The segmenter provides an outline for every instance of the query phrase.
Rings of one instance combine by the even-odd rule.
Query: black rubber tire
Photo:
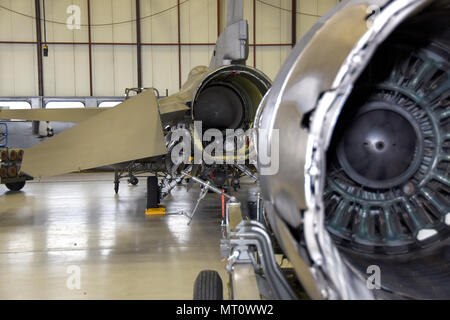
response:
[[[158,178],[155,176],[151,176],[147,178],[147,209],[151,209],[158,208],[160,200],[160,193],[158,183]]]
[[[223,300],[223,284],[220,276],[217,271],[205,270],[200,272],[195,281],[194,288],[194,300],[205,301],[219,300]]]
[[[139,181],[139,179],[135,177],[134,177],[130,179],[130,184],[134,186],[138,185]]]
[[[26,181],[22,181],[24,182],[8,183],[4,185],[11,191],[16,192],[17,192],[23,189],[26,183]]]

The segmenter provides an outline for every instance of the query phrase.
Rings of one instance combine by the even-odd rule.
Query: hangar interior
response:
[[[450,0],[0,0],[0,241],[0,299],[154,299],[159,300],[440,299],[450,297],[450,24]]]
[[[208,194],[190,226],[181,212],[192,210],[200,188],[186,192],[184,186],[179,186],[165,202],[168,213],[163,217],[145,217],[145,182],[135,186],[123,182],[118,196],[113,191],[111,168],[105,167],[98,172],[79,173],[31,181],[17,194],[2,187],[0,211],[1,299],[191,299],[194,279],[202,269],[218,270],[224,278],[226,273],[220,255],[220,196]],[[112,107],[123,101],[126,88],[156,88],[162,97],[178,92],[193,67],[209,64],[218,36],[225,26],[227,17],[227,1],[223,0],[13,0],[0,0],[0,107],[14,110],[35,108]],[[249,55],[247,64],[261,70],[273,79],[295,44],[317,20],[338,2],[334,0],[277,0],[255,1],[245,0],[244,15],[249,24]],[[8,129],[8,148],[31,148],[48,137],[73,127],[73,123],[25,121],[6,122]],[[69,266],[80,266],[82,275],[81,289],[70,290],[66,287]],[[80,14],[78,27],[70,28],[65,23],[76,13]],[[254,187],[253,183],[245,181],[242,188],[244,197]],[[43,55],[41,48],[48,46],[48,56]]]

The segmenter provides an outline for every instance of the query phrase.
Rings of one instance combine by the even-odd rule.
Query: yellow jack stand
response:
[[[146,216],[163,215],[167,214],[166,213],[166,208],[161,206],[162,207],[156,208],[151,208],[146,210]]]

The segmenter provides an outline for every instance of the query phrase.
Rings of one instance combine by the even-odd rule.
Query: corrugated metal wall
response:
[[[43,58],[44,92],[45,96],[87,96],[91,94],[98,96],[120,96],[126,87],[137,87],[136,0],[45,0],[47,37],[50,49],[49,56]],[[226,0],[139,0],[141,13],[142,69],[142,85],[146,87],[154,86],[162,92],[175,93],[179,87],[181,65],[181,82],[185,80],[190,70],[197,65],[208,65],[218,33],[218,19],[222,28],[226,20]],[[38,95],[38,70],[36,52],[36,29],[34,0],[0,0],[0,96]],[[250,41],[252,45],[248,64],[260,69],[273,79],[291,50],[292,36],[292,0],[245,0],[245,17],[249,22]],[[297,12],[297,38],[301,38],[318,19],[339,1],[335,0],[296,0]],[[72,5],[79,6],[81,14],[81,29],[69,30],[65,24],[68,17],[67,8]],[[178,35],[178,2],[179,4],[180,33]],[[90,29],[88,15],[88,2],[90,6]],[[94,45],[89,46],[89,39]],[[92,93],[91,88],[91,72],[92,76]]]
[[[31,44],[24,44],[28,42],[36,41],[35,23],[32,19],[0,9],[0,40],[7,41],[25,42],[22,44],[0,44],[0,95],[35,95],[38,93],[37,76],[36,46]],[[0,0],[1,5],[15,11],[34,16],[34,2],[30,0]]]

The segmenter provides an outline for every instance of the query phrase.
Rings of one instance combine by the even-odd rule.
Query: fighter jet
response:
[[[239,177],[235,170],[253,176],[246,167],[236,163],[225,161],[225,155],[206,164],[203,160],[189,163],[174,160],[173,152],[181,137],[173,132],[182,129],[192,137],[194,151],[181,155],[182,159],[191,159],[195,150],[202,152],[206,146],[201,138],[206,131],[213,128],[222,132],[231,129],[240,129],[244,131],[251,128],[258,105],[271,85],[270,80],[260,71],[245,65],[248,55],[248,23],[243,18],[243,0],[229,0],[227,26],[219,37],[209,66],[196,67],[190,72],[188,79],[179,92],[168,97],[157,100],[153,90],[145,90],[112,109],[91,108],[47,110],[45,109],[33,110],[0,111],[0,119],[18,119],[35,121],[76,122],[78,125],[55,136],[40,144],[25,150],[21,167],[21,172],[36,179],[116,164],[115,189],[118,193],[120,179],[127,173],[130,182],[134,184],[138,182],[134,173],[144,171],[154,173],[155,177],[149,178],[149,206],[153,207],[179,183],[186,178],[190,178],[206,187],[222,193],[222,187],[231,175]],[[156,175],[162,175],[163,179],[159,185]],[[201,123],[201,128],[194,126],[194,122]],[[207,177],[204,181],[199,176]]]

